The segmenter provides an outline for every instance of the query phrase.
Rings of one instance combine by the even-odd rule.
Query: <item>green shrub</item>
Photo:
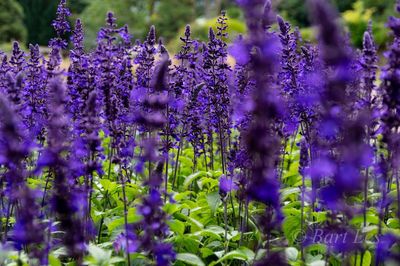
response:
[[[14,40],[25,41],[26,39],[26,30],[23,23],[24,13],[22,8],[20,4],[15,0],[0,0],[0,43],[7,42]]]
[[[55,17],[58,1],[50,0],[18,0],[23,8],[25,15],[24,23],[28,33],[27,39],[26,43],[33,43],[45,46],[47,45],[49,40],[55,35],[54,29],[52,28],[51,24]]]
[[[307,4],[307,1],[301,0],[283,0],[279,2],[278,9],[279,13],[299,27],[306,27],[310,26],[309,16]],[[333,0],[332,2],[336,5],[339,11],[342,12],[351,9],[354,0]]]
[[[352,42],[355,46],[360,47],[362,46],[363,34],[367,27],[369,21],[372,17],[374,10],[365,8],[363,3],[359,0],[353,4],[353,9],[343,12],[342,16],[344,21],[350,32]]]
[[[213,27],[216,32],[217,28],[217,24],[216,22],[217,18],[207,19],[202,18],[197,20],[193,23],[191,23],[192,35],[198,39],[205,42],[208,38],[209,27]],[[229,38],[228,42],[232,42],[239,34],[244,34],[246,31],[246,27],[245,23],[241,20],[235,19],[229,17],[227,22],[228,26],[228,34]],[[176,51],[180,46],[180,41],[179,37],[184,35],[185,27],[182,27],[179,31],[175,38],[170,42],[168,48],[172,51]]]
[[[175,36],[179,29],[187,24],[191,23],[191,21],[195,16],[195,11],[194,7],[195,3],[194,0],[162,0],[158,5],[152,19],[160,36],[162,36],[167,41],[171,40]]]
[[[147,0],[126,0],[122,1],[108,0],[92,0],[90,3],[80,16],[83,22],[85,31],[85,45],[92,48],[96,43],[97,34],[100,27],[104,27],[106,15],[109,11],[112,11],[117,19],[117,23],[120,27],[126,24],[129,26],[130,32],[134,38],[143,38],[148,30],[148,17]]]

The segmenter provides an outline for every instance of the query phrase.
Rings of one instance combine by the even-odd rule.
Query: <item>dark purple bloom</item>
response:
[[[400,260],[399,256],[397,256],[397,258],[391,254],[391,248],[397,243],[399,243],[399,237],[391,233],[387,233],[379,237],[378,240],[375,253],[375,265],[379,265],[383,263],[389,259],[392,259],[389,261],[395,261],[399,262]]]
[[[21,49],[18,42],[14,42],[13,45],[12,56],[11,54],[10,61],[10,65],[12,68],[12,72],[15,74],[17,74],[22,71],[26,63],[25,56],[25,54]]]
[[[70,25],[68,21],[68,18],[71,14],[70,10],[67,8],[66,4],[66,0],[60,0],[60,2],[58,6],[56,15],[57,15],[56,19],[53,21],[52,25],[54,28],[58,36],[62,36],[67,33],[71,31]]]
[[[23,96],[26,102],[26,110],[27,114],[24,118],[24,122],[29,130],[29,134],[34,138],[43,143],[43,137],[44,139],[43,131],[44,125],[47,118],[46,93],[46,76],[44,72],[44,68],[41,62],[42,57],[38,45],[30,45],[30,56],[25,69],[25,74]]]
[[[280,144],[281,140],[276,129],[276,124],[282,116],[282,103],[272,82],[271,78],[274,74],[278,59],[276,54],[277,46],[277,41],[275,37],[265,29],[269,28],[268,21],[263,19],[265,14],[270,14],[271,10],[269,0],[264,6],[264,1],[239,1],[244,10],[249,31],[249,35],[246,41],[251,57],[250,65],[254,82],[254,88],[252,94],[253,107],[252,114],[252,121],[245,135],[246,145],[247,151],[252,161],[251,172],[251,178],[247,189],[248,197],[253,200],[261,202],[266,205],[266,209],[260,218],[262,221],[262,229],[265,233],[267,237],[267,242],[266,247],[269,253],[267,257],[259,262],[262,263],[270,259],[281,257],[279,253],[269,252],[269,242],[273,228],[278,228],[283,218],[280,207],[279,183],[277,172],[277,166],[281,149]]]
[[[75,183],[70,172],[72,162],[68,161],[66,154],[69,150],[69,138],[70,126],[68,123],[69,119],[65,112],[65,89],[64,85],[60,79],[55,78],[50,81],[50,98],[49,105],[50,115],[47,126],[48,133],[47,136],[47,145],[38,161],[38,165],[40,169],[46,167],[53,180],[53,188],[51,192],[51,209],[55,216],[59,222],[59,228],[63,233],[62,242],[67,249],[69,255],[75,258],[79,261],[82,260],[86,247],[85,231],[87,230],[85,222],[85,213],[87,202],[85,190]]]

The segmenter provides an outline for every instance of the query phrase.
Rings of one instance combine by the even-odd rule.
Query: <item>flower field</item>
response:
[[[97,35],[97,46],[90,51],[84,48],[84,24],[78,19],[71,25],[66,0],[61,0],[52,24],[57,36],[49,41],[50,55],[44,57],[38,45],[31,45],[27,53],[15,41],[11,54],[0,52],[0,265],[178,265],[259,265],[308,265],[312,266],[335,265],[400,265],[400,18],[389,17],[386,26],[391,33],[384,62],[378,65],[379,54],[370,23],[363,36],[363,48],[354,48],[333,7],[323,0],[310,0],[308,4],[309,15],[317,32],[317,44],[302,38],[300,31],[275,13],[269,0],[237,0],[245,18],[247,33],[228,44],[228,14],[221,12],[215,29],[210,28],[207,42],[198,41],[188,25],[181,40],[179,53],[171,55],[152,26],[145,40],[135,42],[127,26],[118,27],[118,19],[110,11]],[[400,14],[400,0],[395,8]]]

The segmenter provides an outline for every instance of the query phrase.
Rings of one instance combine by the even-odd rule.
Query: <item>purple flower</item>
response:
[[[12,72],[15,74],[17,74],[22,71],[24,67],[26,62],[25,58],[25,54],[21,49],[18,42],[14,42],[13,45],[12,56],[11,54],[10,61],[10,65],[12,68]]]
[[[400,258],[398,256],[397,258],[391,254],[391,250],[392,246],[399,242],[399,238],[391,233],[387,233],[379,237],[376,247],[375,254],[375,265],[379,265],[383,263],[387,260],[392,258],[392,261],[395,261],[400,262]]]
[[[267,31],[269,27],[269,20],[263,15],[272,13],[269,0],[264,6],[264,1],[239,1],[244,10],[249,31],[249,35],[245,41],[251,55],[250,67],[254,84],[254,88],[252,92],[253,109],[252,112],[252,120],[245,135],[246,149],[252,161],[250,178],[247,190],[247,194],[250,199],[264,203],[267,208],[260,218],[262,222],[262,229],[267,237],[267,243],[274,227],[278,229],[283,217],[280,208],[279,184],[276,165],[278,165],[281,141],[276,129],[276,124],[282,116],[282,102],[278,96],[271,78],[274,75],[278,59],[275,52],[277,44],[276,39],[272,34]],[[279,252],[269,252],[269,244],[266,245],[269,255],[259,263],[264,263],[269,260],[282,260]]]
[[[52,25],[54,28],[58,36],[62,36],[67,33],[71,31],[70,25],[68,21],[68,18],[71,14],[70,10],[66,7],[66,0],[60,0],[60,2],[58,6],[56,15],[57,15],[56,19],[53,21]]]
[[[137,240],[135,235],[131,233],[127,236],[124,233],[120,233],[122,234],[118,235],[113,244],[115,251],[118,253],[123,250],[126,250],[128,246],[129,250],[128,249],[129,253],[132,253],[136,252],[139,247],[140,243],[139,240]]]
[[[73,162],[67,161],[66,154],[70,150],[68,137],[70,132],[68,118],[65,112],[65,89],[64,85],[60,79],[55,78],[50,81],[50,97],[49,105],[50,115],[47,126],[48,133],[47,138],[47,144],[38,161],[38,165],[39,169],[47,168],[53,179],[50,203],[52,211],[59,222],[59,230],[64,232],[62,242],[67,249],[69,255],[81,259],[86,249],[86,236],[85,231],[88,230],[85,223],[85,212],[87,201],[85,196],[84,190],[75,183],[70,172]]]
[[[219,189],[221,194],[225,195],[230,192],[238,189],[238,187],[233,179],[228,177],[224,175],[222,175],[219,180]]]

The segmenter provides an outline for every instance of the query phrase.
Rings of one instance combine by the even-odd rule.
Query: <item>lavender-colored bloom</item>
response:
[[[7,73],[6,76],[7,83],[6,84],[6,91],[8,100],[14,105],[17,110],[18,111],[19,111],[23,108],[22,103],[22,94],[21,96],[23,81],[22,73],[21,73],[16,76],[15,76],[11,73]]]
[[[11,54],[10,61],[10,65],[14,74],[17,74],[22,71],[26,63],[25,56],[25,54],[21,49],[18,42],[14,42],[13,45],[12,56]]]
[[[104,173],[102,166],[101,159],[103,159],[103,149],[101,146],[101,140],[99,136],[99,132],[101,128],[101,125],[99,117],[97,95],[96,91],[92,91],[85,105],[86,105],[85,109],[81,116],[80,122],[77,126],[76,138],[73,144],[73,154],[71,157],[71,165],[72,175],[77,179],[81,176],[85,176],[85,187],[89,200],[88,204],[90,204],[90,197],[93,184],[93,176],[96,172],[101,177]]]
[[[45,250],[42,245],[46,245],[45,234],[46,224],[42,219],[41,221],[42,216],[40,213],[40,205],[38,204],[38,200],[42,194],[37,191],[32,190],[24,185],[20,187],[18,194],[20,209],[16,215],[16,221],[14,228],[12,239],[15,243],[17,250],[21,250],[25,247],[30,250],[29,255],[39,260],[39,264],[47,264],[47,259]]]
[[[299,173],[304,176],[307,171],[307,169],[309,165],[309,152],[307,143],[305,139],[302,139],[300,143],[300,152],[299,169]]]
[[[0,92],[5,93],[7,88],[7,80],[6,75],[11,69],[11,68],[8,62],[7,55],[3,54],[4,55],[0,55],[1,60],[0,65]]]
[[[290,24],[282,19],[279,15],[277,19],[280,31],[279,37],[282,45],[281,60],[281,69],[278,75],[278,79],[280,84],[282,97],[287,106],[290,111],[285,114],[283,121],[284,125],[282,134],[287,138],[296,131],[301,117],[298,111],[296,97],[299,93],[300,85],[298,81],[300,60],[297,53],[299,38],[299,33],[297,29],[292,34]]]
[[[57,9],[56,18],[53,22],[52,25],[54,28],[56,32],[59,37],[62,36],[67,33],[71,31],[70,25],[68,21],[68,18],[71,14],[70,10],[67,8],[66,4],[66,0],[60,0],[60,2]]]
[[[89,94],[94,88],[94,73],[92,60],[89,56],[85,54],[83,47],[83,26],[80,20],[78,19],[75,24],[75,29],[73,30],[72,41],[74,47],[71,51],[70,58],[71,64],[68,70],[68,74],[67,78],[69,102],[68,103],[68,108],[72,115],[72,119],[75,121],[79,118],[80,114],[84,112],[85,106],[85,102],[87,101]]]
[[[149,31],[148,35],[145,42],[140,45],[139,52],[134,62],[139,66],[136,70],[137,84],[138,87],[149,89],[152,75],[154,69],[154,65],[156,50],[154,46],[156,41],[155,31],[155,27],[153,25]]]
[[[199,45],[197,41],[192,39],[191,34],[191,29],[188,24],[185,29],[185,37],[181,37],[182,45],[181,49],[176,56],[180,63],[176,66],[173,66],[169,88],[171,97],[170,98],[171,114],[169,123],[176,134],[175,139],[181,143],[184,137],[192,146],[196,157],[200,156],[205,150],[204,144],[205,122],[205,117],[203,111],[202,91],[204,90],[204,83],[199,83],[202,79],[202,68],[199,62],[200,53],[199,52]]]
[[[50,173],[53,177],[53,187],[51,195],[51,208],[60,224],[58,228],[64,232],[62,242],[67,249],[70,256],[74,257],[79,261],[81,261],[86,248],[85,241],[85,220],[83,215],[87,205],[86,194],[83,189],[76,185],[74,180],[70,178],[70,166],[72,163],[67,160],[65,153],[69,151],[69,129],[68,118],[65,112],[65,90],[64,85],[60,79],[55,78],[50,81],[50,89],[51,91],[49,105],[50,115],[47,127],[48,132],[47,139],[47,146],[43,152],[38,162],[40,168],[47,167]]]
[[[233,179],[228,177],[224,175],[222,175],[219,180],[219,189],[221,194],[225,195],[230,192],[238,189],[238,187]]]
[[[57,18],[53,21],[52,25],[56,32],[57,36],[49,41],[49,46],[51,49],[50,55],[47,64],[47,69],[50,80],[54,76],[55,72],[60,65],[62,60],[61,53],[63,49],[67,48],[68,42],[64,38],[66,34],[70,32],[71,29],[68,20],[68,18],[71,14],[69,10],[66,6],[66,0],[60,0],[57,11]]]
[[[163,183],[163,176],[164,160],[157,155],[157,139],[153,138],[147,138],[144,142],[149,144],[146,152],[139,159],[141,164],[149,163],[149,167],[151,162],[157,163],[155,169],[149,168],[149,178],[143,184],[148,187],[149,191],[147,195],[142,198],[142,202],[138,207],[138,211],[144,218],[134,227],[142,227],[143,233],[140,239],[140,248],[151,255],[156,261],[158,265],[170,265],[175,258],[175,254],[172,245],[166,243],[162,243],[164,237],[168,234],[167,215],[162,209],[163,203],[162,194],[159,189]],[[152,86],[151,93],[147,95],[144,102],[147,112],[138,114],[135,121],[150,130],[150,135],[157,133],[157,129],[162,128],[166,121],[163,112],[166,109],[167,99],[164,92],[167,92],[167,84],[166,80],[168,71],[169,60],[164,59],[157,68],[155,77]]]
[[[25,74],[23,96],[26,102],[27,115],[24,119],[30,135],[42,143],[44,138],[43,131],[44,125],[47,118],[46,95],[46,79],[43,66],[40,62],[42,58],[38,45],[30,45],[30,56],[25,69]]]
[[[277,172],[277,167],[279,159],[279,154],[281,150],[280,143],[280,137],[277,133],[275,126],[277,121],[282,115],[282,105],[279,97],[274,89],[271,78],[274,74],[277,61],[276,52],[277,46],[276,39],[270,33],[265,30],[269,27],[263,21],[264,14],[270,14],[270,8],[264,9],[264,6],[271,7],[269,1],[264,5],[264,1],[239,1],[245,12],[246,19],[249,29],[249,38],[246,40],[249,51],[255,51],[251,53],[251,68],[254,81],[254,90],[252,94],[253,107],[252,114],[253,120],[246,134],[246,138],[247,150],[252,161],[251,176],[247,190],[248,195],[250,199],[264,203],[267,207],[265,212],[262,216],[262,229],[265,233],[267,237],[267,242],[266,247],[269,253],[267,257],[261,260],[259,263],[265,263],[268,261],[277,259],[282,262],[280,254],[269,251],[269,244],[272,228],[278,228],[283,218],[280,208],[279,182]]]
[[[319,111],[318,132],[315,140],[312,144],[312,160],[309,170],[309,174],[313,182],[312,208],[315,209],[315,195],[317,188],[321,187],[318,195],[323,207],[330,211],[329,222],[329,228],[336,232],[344,231],[354,235],[353,227],[342,222],[346,219],[336,216],[340,213],[349,219],[355,215],[354,209],[358,205],[348,201],[348,197],[361,193],[365,179],[362,170],[371,166],[373,156],[369,145],[365,141],[366,136],[365,129],[370,118],[368,112],[359,111],[355,112],[352,108],[352,104],[357,100],[349,88],[356,77],[353,67],[354,61],[349,49],[344,45],[345,41],[340,28],[335,22],[336,14],[326,2],[317,0],[312,2],[313,15],[316,23],[319,28],[319,44],[321,51],[321,57],[327,68],[326,72],[326,83],[324,89],[321,93],[321,99],[322,107]],[[359,249],[358,245],[343,243],[343,245],[334,245],[333,249],[339,252],[351,252]]]
[[[223,11],[217,22],[218,24],[216,35],[211,27],[209,30],[209,37],[207,45],[204,46],[203,57],[203,63],[205,86],[205,91],[206,95],[203,96],[205,107],[205,112],[207,116],[208,138],[210,143],[213,142],[210,130],[215,130],[218,136],[218,147],[221,157],[222,172],[225,172],[227,165],[226,151],[227,143],[230,133],[230,116],[231,110],[229,93],[227,83],[227,74],[230,69],[226,61],[227,55],[227,46],[223,39],[227,36],[227,29],[225,13]]]
[[[6,193],[11,203],[14,203],[17,198],[17,194],[19,189],[24,183],[26,175],[25,160],[30,154],[32,146],[30,142],[26,138],[23,126],[20,121],[20,120],[13,109],[12,104],[8,102],[4,96],[0,96],[0,103],[1,116],[0,125],[0,164],[6,167],[7,171],[3,175],[3,177],[6,182]]]
[[[153,85],[151,91],[147,94],[142,103],[144,108],[136,114],[135,122],[142,126],[146,128],[152,129],[161,128],[165,124],[166,120],[163,110],[166,108],[168,102],[166,78],[169,62],[168,60],[164,60],[158,67],[157,74],[155,77]]]
[[[400,144],[400,139],[398,129],[400,126],[399,112],[400,102],[400,92],[399,88],[400,80],[398,72],[399,64],[400,34],[400,18],[390,17],[387,25],[392,30],[394,37],[393,43],[391,45],[389,50],[385,56],[387,57],[388,61],[387,65],[382,70],[382,84],[380,90],[383,93],[382,100],[381,122],[383,141],[392,154],[390,160],[391,167],[398,168],[400,165],[400,155],[397,151]]]
[[[396,256],[390,252],[393,245],[394,245],[400,241],[398,236],[395,235],[391,233],[387,233],[379,237],[379,241],[378,241],[375,253],[375,265],[380,265],[386,261],[396,262],[399,263],[400,261],[400,257],[398,254],[396,258]]]
[[[121,250],[125,250],[128,248],[130,253],[136,252],[140,244],[139,240],[137,240],[135,235],[133,233],[129,233],[127,237],[125,233],[120,233],[122,234],[118,235],[113,244],[114,248],[117,253],[121,251]]]
[[[37,197],[37,193],[26,186],[25,182],[28,175],[26,159],[30,156],[33,146],[27,137],[23,129],[23,125],[15,112],[12,108],[12,104],[8,102],[2,97],[0,99],[0,149],[0,164],[6,167],[6,171],[2,177],[6,182],[6,193],[8,201],[8,209],[18,202],[19,206],[15,213],[16,221],[13,231],[12,240],[18,250],[29,247],[31,256],[43,262],[45,260],[43,249],[39,246],[44,243],[45,225],[40,219],[39,207],[36,201]],[[9,216],[5,217],[8,221]]]

